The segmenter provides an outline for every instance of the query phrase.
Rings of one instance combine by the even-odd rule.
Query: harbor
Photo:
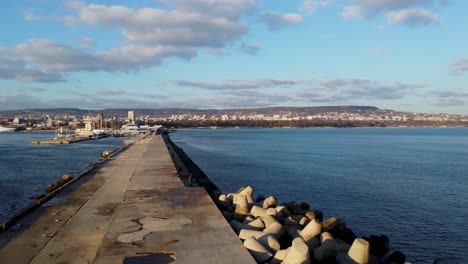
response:
[[[256,263],[224,218],[203,187],[187,187],[180,178],[169,151],[161,136],[150,136],[133,144],[124,152],[104,165],[93,175],[58,195],[57,199],[63,201],[54,206],[43,206],[19,221],[16,229],[2,234],[2,247],[0,251],[0,262],[5,263],[144,263],[141,261],[152,261],[156,263],[219,263],[220,258],[229,263]]]

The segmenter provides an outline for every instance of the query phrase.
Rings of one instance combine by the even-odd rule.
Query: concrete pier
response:
[[[256,263],[203,188],[199,187],[186,188],[178,175],[165,144],[160,136],[153,136],[138,142],[100,169],[98,173],[88,181],[66,195],[64,203],[44,209],[24,232],[0,249],[0,263],[231,263]]]

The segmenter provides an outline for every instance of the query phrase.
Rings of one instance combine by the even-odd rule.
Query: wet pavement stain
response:
[[[176,197],[178,198],[173,198],[168,200],[177,205],[184,205],[185,203],[188,199],[188,197]]]
[[[94,214],[102,216],[106,216],[113,215],[115,211],[119,205],[119,203],[108,203],[102,205],[97,208],[97,212],[94,213]]]
[[[142,256],[125,257],[124,261],[123,259],[123,264],[164,264],[173,262],[176,258],[175,257],[175,253],[136,253],[142,255]]]
[[[154,217],[146,217],[138,220],[138,222],[142,228],[137,231],[133,232],[120,234],[117,239],[118,242],[127,243],[137,242],[145,239],[146,235],[153,233],[153,232],[170,231],[182,230],[186,225],[192,224],[192,220],[187,218],[176,218]]]

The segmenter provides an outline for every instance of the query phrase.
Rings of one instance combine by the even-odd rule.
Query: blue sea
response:
[[[103,151],[117,148],[123,145],[123,140],[120,138],[108,138],[65,145],[33,145],[30,141],[50,139],[54,137],[54,133],[28,132],[15,132],[13,133],[0,133],[0,222],[3,222],[17,212],[35,201],[31,197],[36,194],[44,193],[48,184],[56,182],[62,175],[66,174],[72,176],[78,175],[90,167],[90,163],[98,161]]]
[[[337,216],[342,218],[357,235],[363,236],[384,234],[388,236],[392,247],[405,253],[408,261],[415,263],[432,263],[438,256],[451,263],[468,263],[468,129],[464,128],[354,128],[350,129],[203,129],[181,130],[171,134],[171,138],[187,153],[224,193],[235,192],[239,187],[250,185],[256,189],[256,194],[274,195],[282,202],[291,200],[309,202],[312,208],[322,210],[326,217]]]

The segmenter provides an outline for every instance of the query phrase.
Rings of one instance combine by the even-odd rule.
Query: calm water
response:
[[[31,196],[44,192],[47,184],[56,182],[61,176],[65,174],[73,176],[78,174],[89,168],[89,163],[100,160],[100,155],[103,151],[118,148],[123,144],[123,139],[109,138],[92,141],[88,141],[67,145],[32,145],[31,141],[51,138],[55,135],[52,133],[38,133],[17,132],[13,133],[0,133],[0,223],[34,201]]]
[[[393,248],[403,251],[411,262],[418,263],[431,263],[437,257],[442,257],[452,263],[468,263],[468,129],[220,129],[216,130],[182,130],[170,135],[224,192],[233,192],[241,186],[253,185],[257,194],[274,195],[282,201],[308,201],[314,209],[324,210],[325,217],[341,216],[357,235],[384,234],[389,236]]]

